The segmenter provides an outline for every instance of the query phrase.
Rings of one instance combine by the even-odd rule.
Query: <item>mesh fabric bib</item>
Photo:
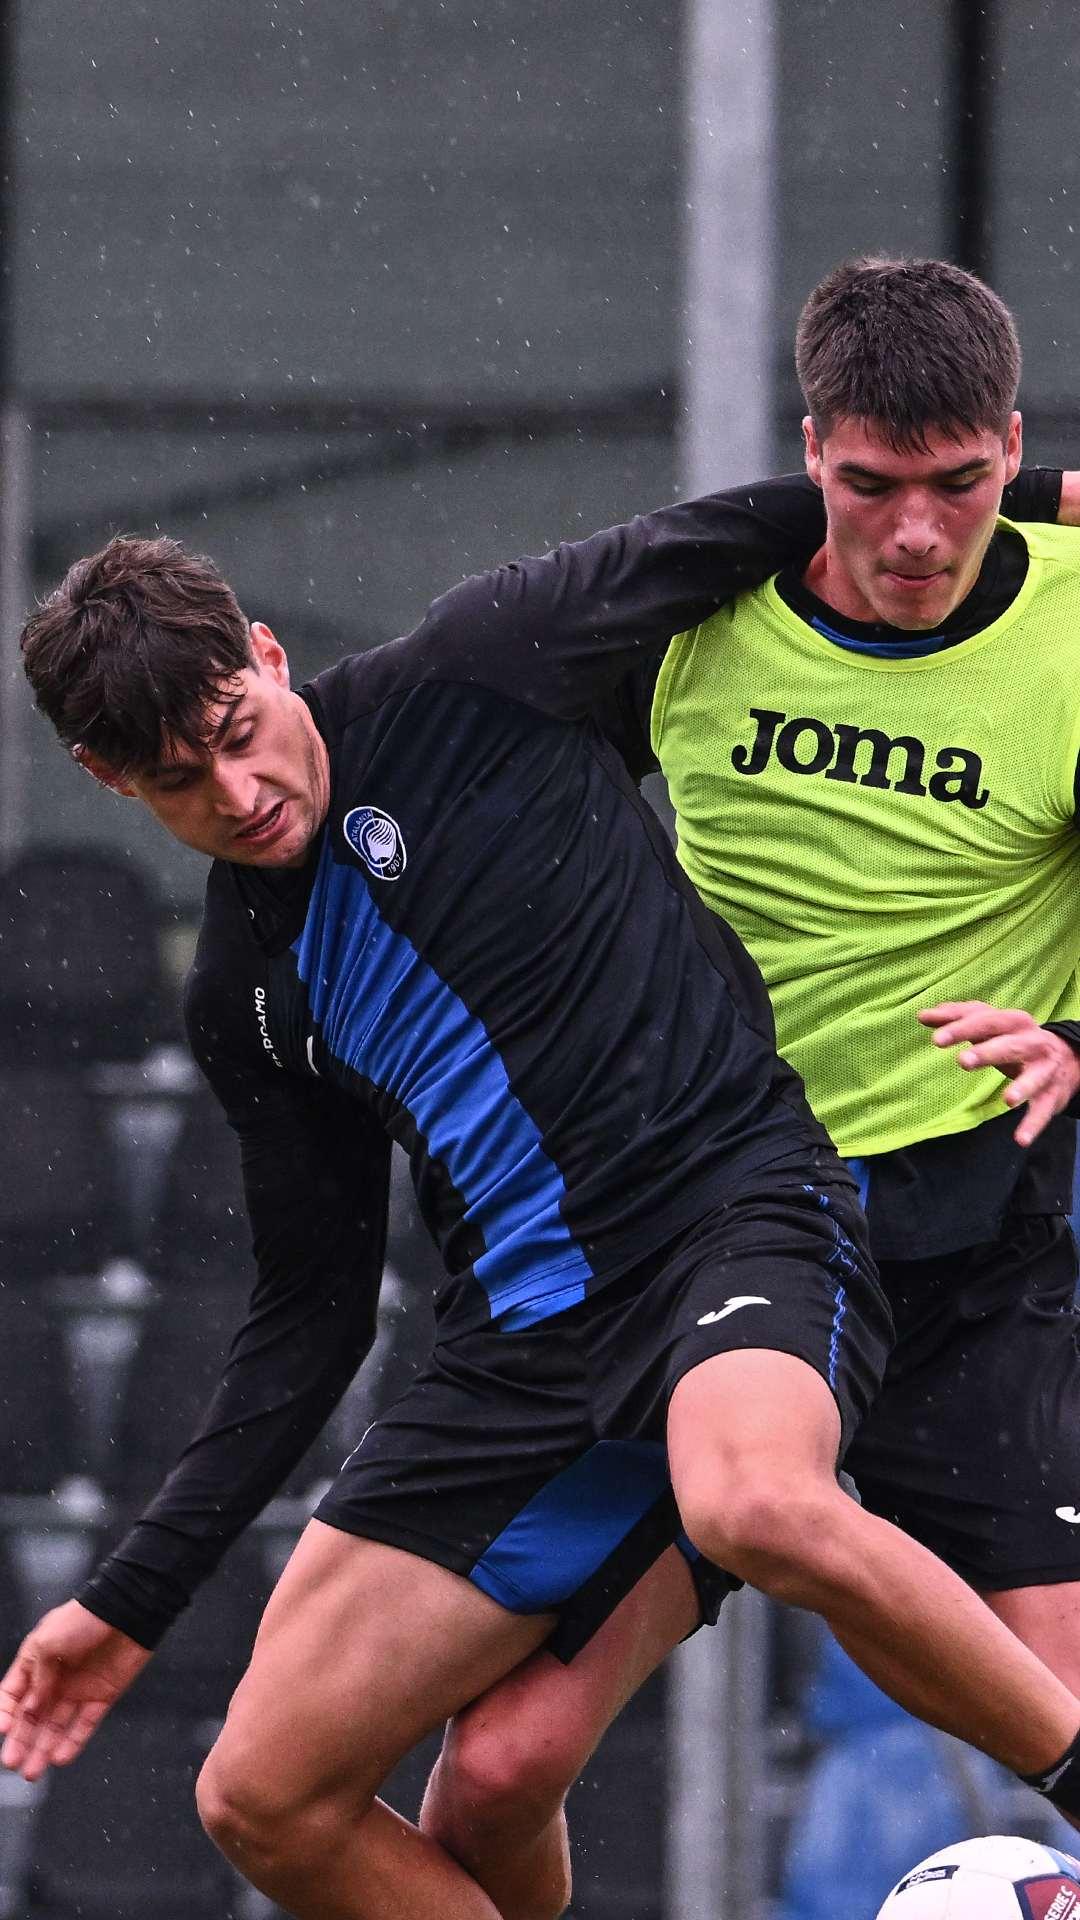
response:
[[[732,924],[758,962],[773,999],[780,1050],[803,1076],[811,1103],[844,1155],[864,1155],[968,1129],[1001,1111],[999,1075],[963,1072],[915,1021],[916,1010],[944,1000],[977,999],[1028,1010],[1038,1020],[1080,1017],[1080,837],[1075,824],[1074,779],[1080,747],[1080,531],[1025,525],[1029,570],[1014,603],[984,631],[929,656],[903,660],[847,651],[792,612],[769,582],[672,642],[658,678],[652,734],[677,814],[680,861],[707,903]]]

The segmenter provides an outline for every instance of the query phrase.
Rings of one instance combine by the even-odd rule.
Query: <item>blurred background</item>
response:
[[[411,627],[432,595],[472,569],[585,532],[676,495],[799,465],[799,403],[789,342],[801,300],[829,265],[862,250],[947,255],[987,276],[1015,309],[1024,342],[1028,458],[1080,465],[1075,372],[1080,12],[1041,0],[917,0],[903,9],[850,0],[546,0],[252,1],[242,8],[132,0],[0,6],[3,167],[0,251],[0,1120],[0,1659],[156,1487],[214,1378],[251,1278],[231,1138],[196,1084],[179,1035],[178,990],[196,929],[205,867],[66,761],[28,704],[13,641],[32,599],[114,531],[167,531],[214,556],[250,614],[273,625],[299,676]],[[906,1721],[820,1641],[811,1622],[743,1598],[626,1712],[573,1796],[578,1920],[812,1920],[838,1909],[867,1920],[900,1869],[961,1831],[1049,1830],[1042,1808],[975,1756]],[[0,1779],[0,1920],[258,1920],[273,1910],[232,1880],[195,1824],[189,1784],[240,1673],[263,1599],[321,1483],[427,1346],[434,1259],[399,1180],[379,1346],[327,1438],[204,1594],[76,1769],[42,1791]],[[429,1754],[396,1780],[391,1798],[413,1811]]]

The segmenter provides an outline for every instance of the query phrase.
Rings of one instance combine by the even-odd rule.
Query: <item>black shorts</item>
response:
[[[665,1438],[668,1401],[680,1378],[708,1357],[738,1348],[768,1348],[802,1357],[824,1377],[836,1397],[845,1447],[878,1390],[892,1336],[888,1309],[874,1272],[854,1187],[796,1179],[787,1169],[782,1180],[762,1181],[672,1244],[661,1255],[567,1311],[519,1332],[492,1326],[436,1346],[430,1362],[351,1454],[317,1510],[320,1521],[401,1548],[462,1574],[512,1612],[558,1614],[553,1650],[568,1659],[681,1531],[668,1476]],[[684,1542],[709,1619],[732,1582],[698,1560]]]
[[[1013,1216],[996,1242],[929,1260],[883,1263],[881,1273],[896,1318],[897,1340],[880,1395],[845,1460],[866,1506],[921,1541],[977,1588],[995,1590],[1080,1579],[1080,1324],[1073,1304],[1077,1277],[1077,1250],[1067,1221],[1060,1217]]]

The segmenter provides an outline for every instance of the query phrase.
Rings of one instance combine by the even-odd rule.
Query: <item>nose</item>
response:
[[[258,806],[259,781],[257,775],[239,759],[223,756],[215,756],[212,771],[212,788],[215,805],[219,813],[238,820],[247,820],[256,813]]]
[[[923,494],[907,500],[899,508],[895,531],[896,544],[900,550],[913,557],[924,557],[931,553],[938,543],[939,532],[932,502]]]

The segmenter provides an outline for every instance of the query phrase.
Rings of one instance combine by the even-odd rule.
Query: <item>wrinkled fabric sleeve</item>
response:
[[[373,1342],[385,1243],[390,1144],[382,1129],[343,1093],[232,1055],[223,1035],[236,1029],[227,1003],[220,1018],[203,981],[187,999],[191,1043],[238,1136],[257,1274],[246,1317],[233,1340],[222,1379],[192,1440],[145,1511],[76,1597],[90,1610],[146,1647],[154,1646],[234,1539],[272,1497],[325,1424]]]
[[[416,632],[391,646],[410,646],[421,666],[426,658],[441,676],[481,684],[563,719],[590,719],[623,678],[663,651],[673,635],[701,622],[732,597],[818,548],[825,529],[820,494],[804,476],[791,476],[661,509],[579,541],[471,577],[434,602]]]

